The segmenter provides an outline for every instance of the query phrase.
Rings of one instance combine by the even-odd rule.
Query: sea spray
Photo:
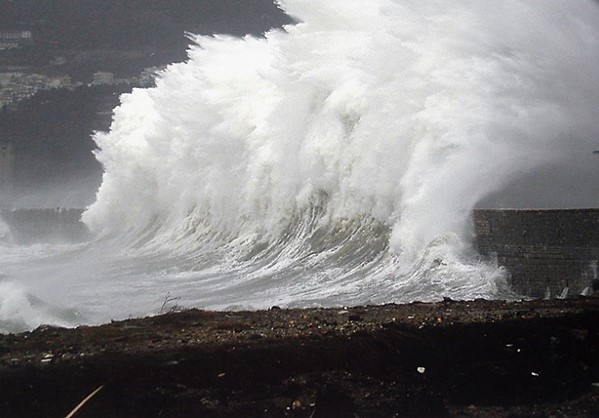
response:
[[[105,170],[96,200],[82,217],[98,239],[72,257],[60,253],[37,265],[35,273],[45,277],[41,285],[27,269],[11,266],[9,275],[27,286],[36,286],[36,295],[55,305],[78,306],[90,323],[158,311],[167,294],[178,298],[178,305],[218,309],[263,308],[276,304],[286,306],[320,306],[437,300],[444,296],[461,299],[504,297],[505,271],[479,258],[471,244],[473,232],[470,211],[482,200],[535,170],[560,165],[574,168],[599,138],[599,6],[591,0],[419,1],[329,1],[286,0],[279,3],[299,23],[265,33],[264,37],[193,36],[188,61],[171,65],[158,75],[155,86],[123,95],[109,132],[96,133],[97,155]]]

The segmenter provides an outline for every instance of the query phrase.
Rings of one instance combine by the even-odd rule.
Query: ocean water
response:
[[[599,6],[592,0],[419,1],[403,0],[325,1],[281,0],[279,5],[299,23],[265,33],[265,37],[191,36],[187,62],[172,64],[157,77],[155,88],[139,89],[122,96],[109,132],[95,133],[104,175],[95,199],[82,216],[92,235],[87,242],[15,244],[6,225],[0,221],[0,332],[30,329],[44,323],[72,326],[158,313],[178,306],[211,309],[260,309],[274,305],[296,307],[462,299],[514,297],[506,286],[506,271],[478,256],[472,244],[471,210],[522,178],[555,166],[567,171],[584,166],[587,174],[594,169],[591,155],[599,139]]]

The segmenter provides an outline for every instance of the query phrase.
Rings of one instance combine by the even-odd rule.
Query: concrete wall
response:
[[[522,294],[534,297],[545,297],[548,293],[552,297],[558,296],[565,288],[569,289],[570,296],[579,294],[586,288],[592,286],[592,281],[598,279],[599,241],[599,209],[581,209],[579,210],[478,210],[474,212],[474,220],[476,236],[476,244],[481,254],[497,260],[498,264],[507,268],[511,275],[510,282],[514,290]]]
[[[23,210],[3,211],[0,213],[8,226],[12,240],[16,243],[23,244],[29,244],[35,242],[76,242],[81,241],[87,238],[89,233],[87,227],[80,221],[82,210],[78,209],[21,209]]]
[[[11,202],[14,170],[14,151],[11,144],[0,144],[0,209],[8,207]]]

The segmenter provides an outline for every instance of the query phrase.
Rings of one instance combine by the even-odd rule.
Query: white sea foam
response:
[[[20,332],[24,330],[36,328],[41,325],[66,326],[76,326],[79,322],[79,316],[77,311],[73,310],[66,310],[51,306],[25,290],[16,283],[6,282],[0,282],[0,333]]]
[[[10,230],[8,226],[1,216],[0,217],[0,243],[7,242],[11,241],[12,238]]]
[[[470,212],[475,205],[538,168],[589,166],[588,156],[599,138],[599,7],[592,0],[429,0],[281,1],[281,7],[300,23],[267,33],[264,37],[193,36],[188,61],[170,66],[158,76],[156,88],[138,89],[122,97],[109,132],[96,134],[98,158],[106,170],[96,200],[82,217],[100,239],[78,258],[75,280],[86,282],[84,293],[68,290],[71,303],[94,304],[94,321],[158,310],[165,294],[177,295],[179,305],[211,308],[324,305],[438,300],[442,295],[456,298],[501,297],[504,290],[505,271],[478,259],[471,246],[472,230]],[[94,255],[93,275],[82,261]],[[110,293],[109,303],[96,301]],[[13,268],[11,274],[27,275]]]

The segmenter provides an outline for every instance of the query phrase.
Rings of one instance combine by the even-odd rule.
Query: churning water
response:
[[[280,0],[281,7],[300,23],[267,33],[264,38],[193,37],[188,61],[170,66],[158,76],[156,88],[138,89],[122,97],[110,130],[94,136],[101,150],[96,154],[105,170],[96,200],[82,216],[95,237],[88,243],[56,245],[40,244],[23,247],[11,243],[6,227],[0,224],[0,235],[5,236],[0,259],[0,331],[27,329],[44,322],[72,325],[156,313],[173,305],[220,309],[263,308],[271,306],[328,306],[451,298],[505,297],[505,271],[480,260],[471,246],[472,230],[470,212],[477,203],[539,167],[573,163],[580,153],[591,153],[599,138],[599,6],[592,0],[353,0]]]

